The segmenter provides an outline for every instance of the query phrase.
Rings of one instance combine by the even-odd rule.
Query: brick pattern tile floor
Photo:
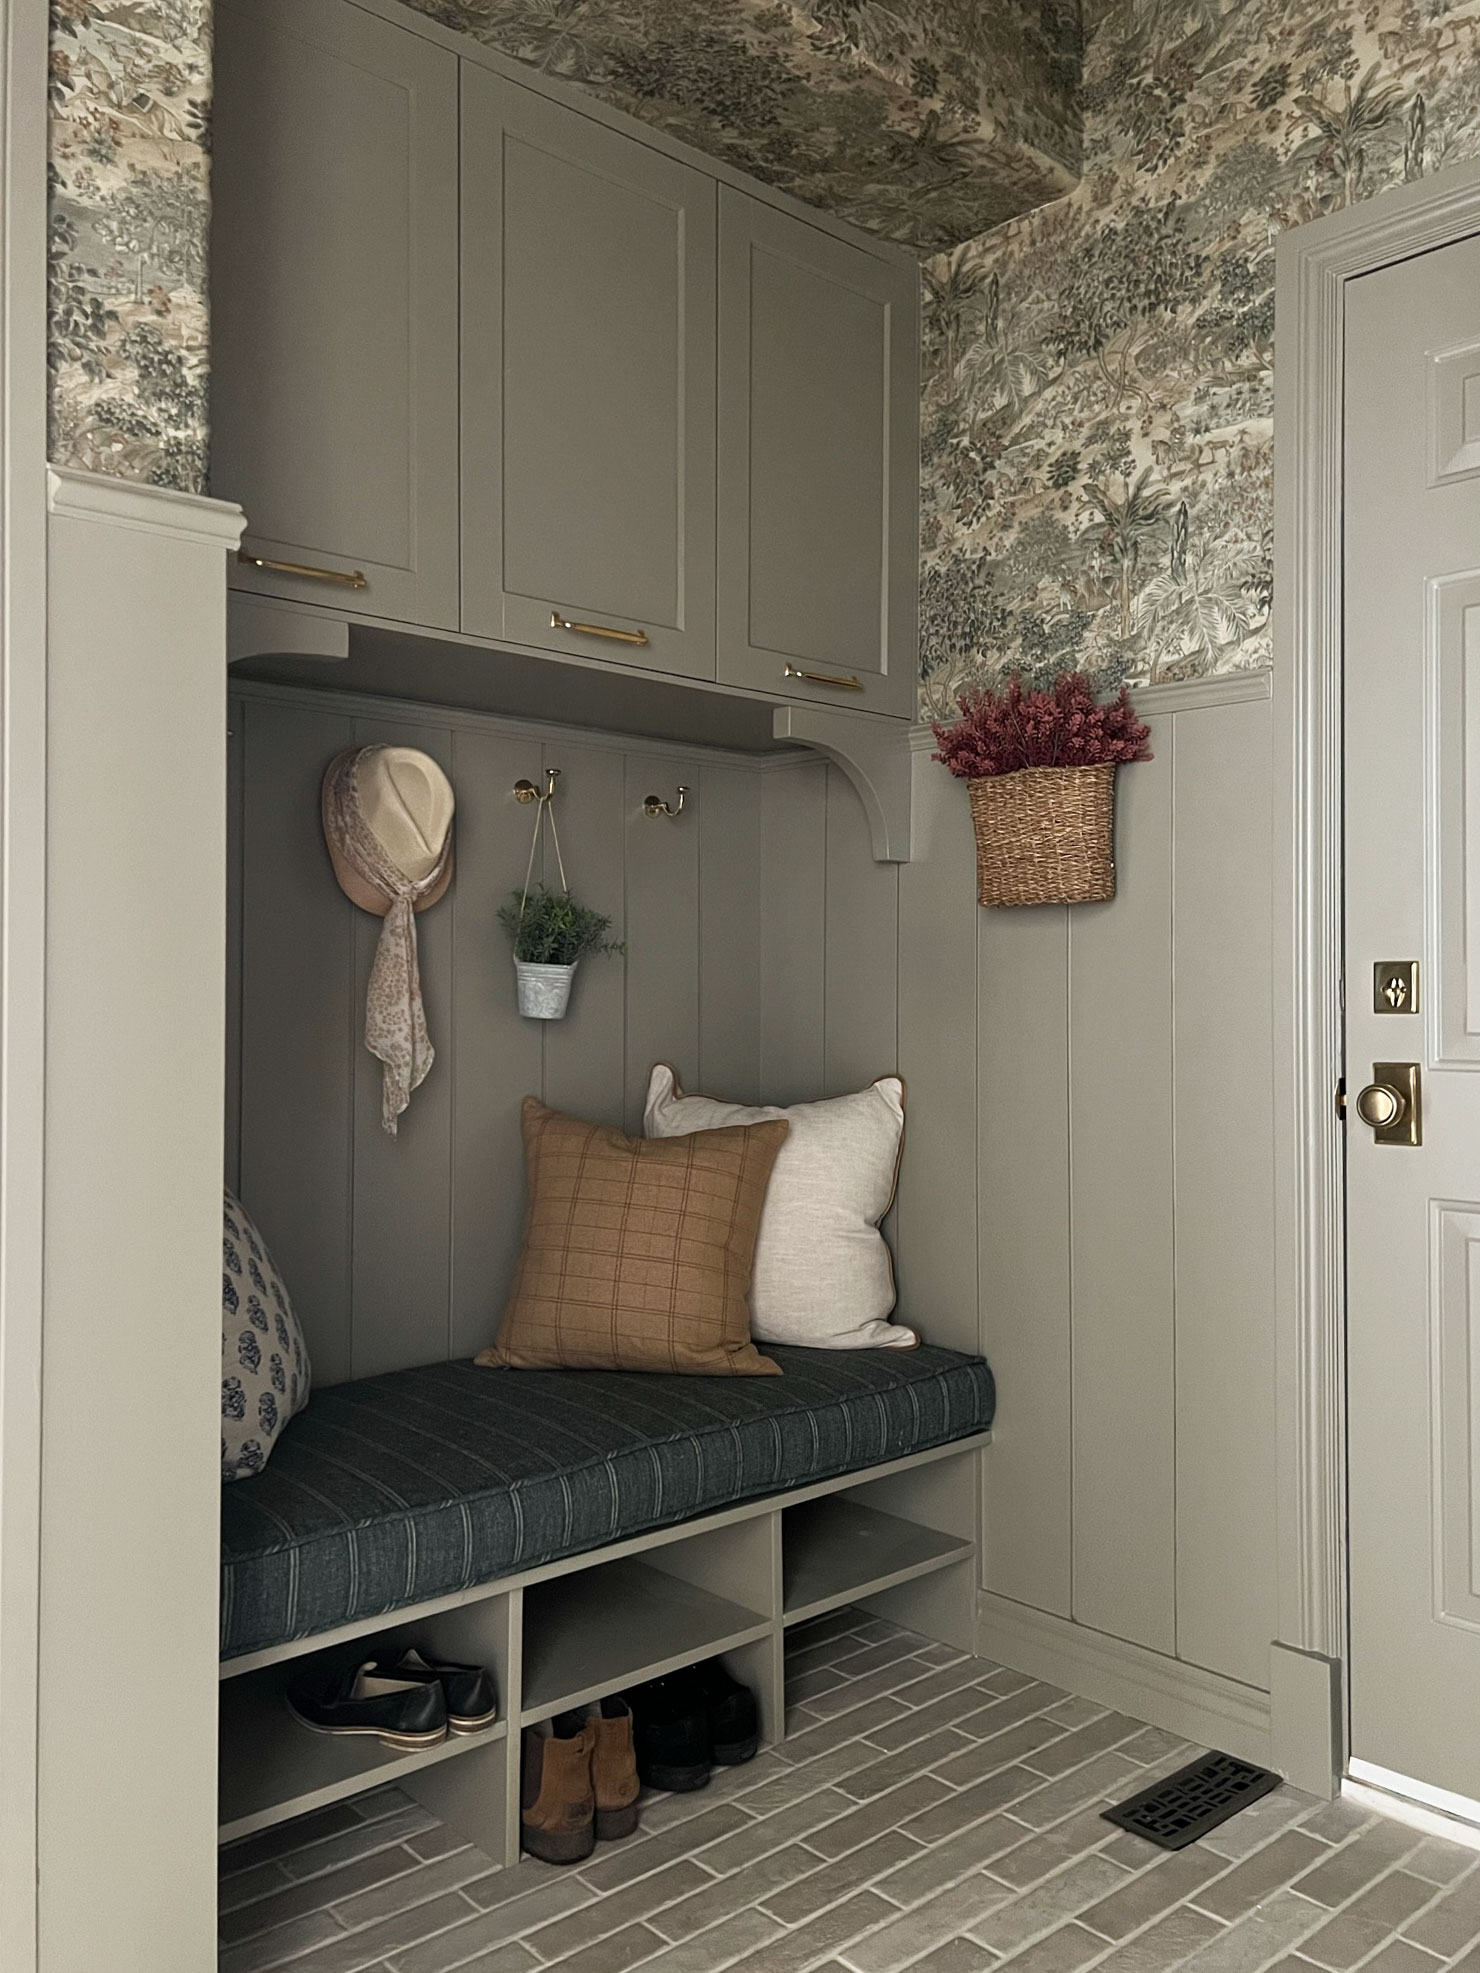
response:
[[[982,1660],[969,1659],[851,1610],[798,1629],[788,1655],[789,1739],[693,1795],[645,1798],[640,1833],[572,1870],[526,1862],[502,1872],[393,1787],[377,1791],[222,1851],[220,1973],[627,1973],[901,1973],[1172,1973],[1442,1973],[1480,1973],[1480,1851],[1442,1841],[1343,1803],[1324,1804],[1282,1787],[1183,1852],[1170,1856],[1100,1820],[1100,1809],[1187,1761],[1196,1750],[1161,1731]]]

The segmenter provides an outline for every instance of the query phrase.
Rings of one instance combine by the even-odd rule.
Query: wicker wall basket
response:
[[[1032,767],[998,777],[969,779],[968,790],[977,846],[978,902],[985,907],[1104,901],[1114,898],[1113,815],[1115,766],[1114,762],[1084,767]]]

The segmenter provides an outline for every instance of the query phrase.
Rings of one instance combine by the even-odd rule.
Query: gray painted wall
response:
[[[999,1413],[986,1470],[984,1588],[1002,1598],[1265,1689],[1275,1624],[1271,1102],[1270,704],[1263,699],[1163,713],[1152,720],[1155,761],[1119,776],[1118,899],[1107,906],[982,912],[974,904],[973,844],[964,790],[923,756],[916,761],[916,859],[900,869],[900,1062],[912,1095],[912,1129],[898,1212],[909,1297],[932,1306],[979,1303],[982,1343],[999,1381]]]
[[[898,1066],[910,1088],[907,1143],[892,1233],[904,1316],[936,1342],[986,1349],[1000,1383],[1000,1413],[986,1470],[984,1588],[996,1597],[1264,1689],[1274,1612],[1270,1103],[1269,701],[1188,706],[1153,718],[1154,761],[1120,777],[1118,900],[1103,907],[993,912],[978,909],[966,794],[923,753],[916,757],[916,859],[904,866],[874,862],[860,803],[840,771],[804,754],[762,760],[318,693],[255,686],[232,704],[233,925],[244,992],[232,1000],[228,1162],[293,1282],[322,1382],[475,1350],[492,1334],[512,1265],[523,1203],[517,1112],[523,1094],[636,1129],[651,1061],[671,1059],[689,1084],[743,1100],[797,1101],[848,1090]],[[458,791],[457,883],[421,921],[422,970],[437,1063],[391,1143],[378,1128],[377,1069],[359,1039],[375,927],[335,887],[316,822],[319,776],[339,746],[379,738],[423,746],[445,763]],[[565,1023],[522,1022],[495,907],[522,876],[532,818],[508,790],[560,765],[559,823],[572,884],[622,928],[628,957],[587,962]],[[696,790],[679,822],[645,818],[641,799],[684,781]]]
[[[769,760],[655,745],[430,708],[402,710],[347,696],[249,686],[232,699],[228,1175],[260,1222],[295,1292],[320,1384],[476,1350],[493,1334],[517,1248],[524,1196],[517,1113],[524,1094],[637,1131],[651,1063],[671,1060],[687,1085],[739,1100],[798,1100],[841,1091],[896,1068],[897,867],[873,863],[862,808],[841,772],[808,755]],[[442,762],[457,789],[456,880],[445,901],[419,918],[422,981],[437,1061],[391,1141],[379,1128],[378,1066],[362,1046],[364,992],[379,925],[338,891],[318,829],[318,791],[325,763],[342,746],[375,740],[421,746]],[[561,767],[557,820],[572,888],[611,917],[628,955],[584,962],[566,1021],[539,1024],[517,1016],[508,943],[493,913],[523,876],[534,815],[509,794],[519,777],[541,781],[545,766]],[[693,789],[681,819],[648,819],[641,802],[682,782]],[[964,1303],[931,1333],[969,1344],[976,1318]]]

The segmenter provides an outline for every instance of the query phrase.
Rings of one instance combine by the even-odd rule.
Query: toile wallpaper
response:
[[[940,713],[964,684],[1015,670],[1037,679],[1078,663],[1113,681],[1162,682],[1266,665],[1270,660],[1273,236],[1281,229],[1480,152],[1480,0],[1094,0],[1075,109],[1079,48],[1073,0],[979,8],[975,0],[811,0],[808,9],[756,0],[414,0],[415,5],[877,230],[928,241],[975,236],[926,262],[922,622],[925,710]],[[208,331],[205,301],[210,0],[52,0],[51,445],[56,461],[193,492],[205,485]],[[1080,155],[1083,179],[1071,193],[982,231],[983,199],[1044,197],[1042,176],[973,187],[981,152],[951,148],[972,126],[1005,157],[1066,176]]]
[[[768,0],[406,0],[407,5],[533,68],[583,86],[610,104],[809,203],[925,253],[950,246],[1068,190],[1078,175],[1079,0],[893,0],[813,0],[805,7]]]
[[[55,462],[185,491],[201,491],[206,471],[208,324],[204,294],[208,213],[209,0],[51,0],[51,149],[49,337],[51,456]]]
[[[1369,0],[1360,8],[1323,0],[1110,0],[1095,9],[1085,55],[1083,180],[1074,193],[927,263],[922,605],[924,710],[939,717],[962,686],[1018,671],[1034,682],[1080,664],[1105,681],[1166,682],[1269,665],[1272,551],[1273,238],[1281,230],[1480,153],[1480,5],[1474,0]]]

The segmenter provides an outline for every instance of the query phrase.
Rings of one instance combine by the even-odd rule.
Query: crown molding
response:
[[[224,549],[236,548],[246,522],[241,507],[201,495],[189,494],[73,468],[51,465],[47,469],[47,512],[56,517],[96,522]]]

